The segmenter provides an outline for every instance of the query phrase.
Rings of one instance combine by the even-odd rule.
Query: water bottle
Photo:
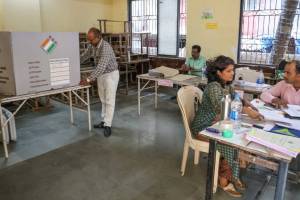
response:
[[[206,77],[206,66],[203,66],[201,69],[201,78],[203,81]]]
[[[260,89],[262,84],[264,84],[264,74],[262,69],[260,69],[259,75],[256,81],[257,87],[257,89]]]
[[[241,118],[242,108],[243,106],[238,93],[236,93],[235,96],[234,100],[231,103],[231,107],[230,118],[233,122],[234,129],[236,130],[240,128],[240,124]]]
[[[229,118],[229,115],[231,103],[231,98],[229,94],[228,95],[224,95],[226,96],[222,98],[221,103],[221,120],[225,120]]]

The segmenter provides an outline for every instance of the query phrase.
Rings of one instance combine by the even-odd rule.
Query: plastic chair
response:
[[[177,99],[181,112],[183,120],[185,131],[185,139],[181,169],[182,176],[184,175],[188,156],[189,148],[194,149],[194,163],[196,166],[199,162],[200,152],[209,153],[209,143],[205,141],[198,140],[193,138],[191,133],[190,126],[195,116],[196,108],[197,110],[198,101],[201,102],[202,96],[202,92],[199,88],[192,86],[185,86],[180,89],[177,94]],[[218,183],[218,174],[219,166],[220,154],[218,151],[216,155],[214,178],[214,193],[216,192]]]

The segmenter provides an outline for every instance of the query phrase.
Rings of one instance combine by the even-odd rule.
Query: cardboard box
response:
[[[74,32],[53,32],[45,33],[23,32],[0,32],[0,94],[5,95],[20,95],[34,93],[54,89],[78,85],[80,81],[80,66],[79,43],[79,34]]]

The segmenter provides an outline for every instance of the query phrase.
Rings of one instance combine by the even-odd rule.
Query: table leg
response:
[[[88,117],[88,121],[89,131],[91,131],[91,119],[90,104],[90,99],[89,88],[86,88],[87,92],[86,90],[87,96],[87,107]]]
[[[217,142],[214,140],[209,140],[209,150],[208,159],[207,174],[206,187],[206,191],[205,200],[211,200],[213,197],[214,178],[214,173],[216,153],[216,148]]]
[[[140,116],[140,108],[141,110],[140,106],[141,102],[140,103],[141,100],[141,96],[140,98],[141,94],[141,89],[140,82],[140,78],[138,78],[138,113]]]
[[[155,109],[157,109],[158,105],[157,107],[158,101],[157,103],[158,99],[158,83],[159,82],[155,81]]]
[[[69,100],[70,114],[70,120],[71,124],[74,124],[73,110],[72,97],[72,91],[69,91]]]
[[[288,168],[289,164],[286,162],[281,161],[279,164],[278,174],[276,186],[275,195],[274,199],[277,200],[284,200],[285,191],[287,178]]]
[[[126,95],[128,95],[129,86],[128,83],[128,64],[126,64],[126,75],[125,79],[126,83]]]
[[[0,103],[0,120],[1,124],[0,125],[1,125],[2,137],[3,143],[2,141],[5,154],[5,157],[8,158],[8,152],[6,140],[5,130],[3,117],[2,112],[2,107]]]

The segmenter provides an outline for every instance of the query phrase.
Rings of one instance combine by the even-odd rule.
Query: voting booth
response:
[[[72,32],[47,32],[43,33],[31,32],[0,32],[0,94],[5,95],[20,95],[34,93],[54,89],[78,85],[80,81],[80,65],[79,42],[79,37],[78,33]]]

